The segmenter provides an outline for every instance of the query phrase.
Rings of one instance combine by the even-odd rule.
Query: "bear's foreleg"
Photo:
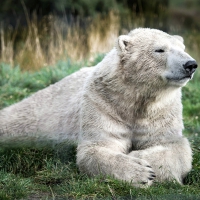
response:
[[[163,181],[170,181],[175,180],[182,184],[182,182],[184,178],[188,173],[191,169],[192,165],[191,166],[192,160],[192,152],[190,146],[190,145],[187,139],[183,137],[184,138],[180,138],[180,140],[173,143],[167,143],[163,145],[158,145],[145,149],[146,150],[133,151],[128,154],[130,156],[136,157],[142,159],[143,159],[149,162],[155,172],[156,176],[156,181],[162,182]]]
[[[146,185],[151,185],[155,177],[155,173],[150,166],[149,163],[142,159],[132,157],[125,154],[119,150],[116,150],[117,145],[113,147],[114,144],[109,145],[102,141],[96,142],[89,142],[78,145],[77,159],[77,163],[79,167],[80,171],[81,171],[91,176],[96,175],[110,175],[118,179],[123,180],[130,182],[135,186],[139,186],[140,187]]]

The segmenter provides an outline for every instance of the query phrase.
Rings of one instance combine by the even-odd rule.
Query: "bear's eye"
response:
[[[159,49],[155,50],[155,52],[161,53],[166,52],[162,49]]]

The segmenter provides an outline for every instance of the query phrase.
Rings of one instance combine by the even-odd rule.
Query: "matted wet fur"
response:
[[[179,36],[172,36],[159,30],[140,28],[132,31],[127,35],[119,36],[115,46],[96,67],[84,68],[24,100],[0,111],[0,130],[1,142],[9,141],[15,144],[33,143],[38,144],[42,141],[58,143],[67,140],[78,141],[77,158],[77,165],[81,171],[93,176],[100,174],[111,175],[118,179],[129,181],[135,186],[151,185],[155,181],[176,180],[180,183],[191,169],[192,153],[189,142],[182,134],[183,127],[182,116],[181,89],[192,77],[197,65],[194,59],[184,51],[183,39]]]

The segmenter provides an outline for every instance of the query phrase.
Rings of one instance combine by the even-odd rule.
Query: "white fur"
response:
[[[176,179],[180,184],[191,168],[192,154],[188,140],[182,134],[183,126],[182,117],[181,88],[190,79],[184,78],[183,64],[194,59],[184,52],[184,46],[181,39],[167,34],[159,30],[138,28],[132,31],[127,36],[120,36],[114,49],[96,66],[92,68],[84,68],[24,100],[0,111],[0,133],[2,142],[11,142],[17,144],[24,144],[28,142],[38,144],[45,141],[61,142],[67,140],[78,141],[77,162],[80,170],[90,175],[104,174],[113,176],[119,179],[131,182],[134,186],[151,185],[153,180],[162,181]]]

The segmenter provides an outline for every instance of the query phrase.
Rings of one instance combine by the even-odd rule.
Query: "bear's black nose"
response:
[[[183,66],[187,73],[191,75],[192,74],[193,74],[198,66],[196,62],[197,61],[190,61],[186,62]]]

